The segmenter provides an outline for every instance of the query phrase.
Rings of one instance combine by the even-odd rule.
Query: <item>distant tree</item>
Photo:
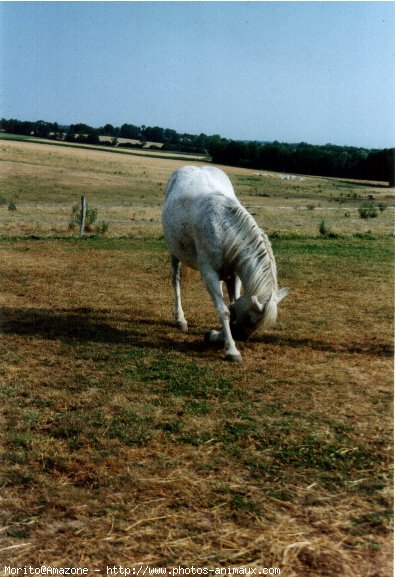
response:
[[[387,149],[371,151],[364,162],[362,167],[363,177],[372,180],[387,181],[392,188],[395,184],[395,148],[391,149]]]
[[[146,127],[145,130],[145,138],[147,141],[158,142],[164,142],[165,138],[165,133],[164,129],[157,126],[153,127]]]
[[[97,134],[93,133],[89,134],[88,134],[86,138],[86,142],[87,144],[96,145],[100,144],[99,136]]]
[[[14,119],[7,120],[3,118],[2,123],[2,128],[7,132],[14,134],[18,134],[29,135],[34,131],[35,123],[26,121],[21,121]]]
[[[123,138],[126,138],[135,140],[139,139],[139,135],[140,131],[139,127],[129,124],[124,124],[120,127],[119,132],[119,136]]]
[[[50,136],[50,138],[57,139],[62,139],[63,136],[62,136],[59,125],[55,122],[52,126],[52,130]]]
[[[107,124],[100,130],[101,134],[102,134],[106,136],[114,136],[115,134],[115,129],[113,125],[111,124]]]
[[[164,132],[164,142],[176,145],[178,144],[180,139],[179,135],[175,130],[169,129],[165,129]]]
[[[202,148],[206,148],[207,147],[209,142],[209,138],[206,134],[202,133],[197,137],[196,141],[196,145],[202,147]]]
[[[51,125],[44,121],[40,120],[35,123],[34,130],[35,136],[41,137],[44,138],[48,138],[51,130]]]
[[[227,155],[227,149],[229,142],[227,139],[223,138],[219,135],[215,134],[217,135],[210,136],[208,146],[208,151],[211,157],[213,162],[223,164],[221,163],[226,163]]]
[[[79,123],[74,125],[74,129],[75,133],[77,133],[81,134],[81,133],[85,134],[89,134],[95,132],[97,132],[92,127],[83,123]]]
[[[70,142],[74,142],[75,140],[75,132],[73,124],[72,126],[71,124],[67,131],[65,137],[65,141]]]

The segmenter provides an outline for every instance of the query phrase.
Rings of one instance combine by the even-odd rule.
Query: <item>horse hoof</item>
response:
[[[213,337],[216,335],[219,335],[217,331],[212,330],[207,332],[206,332],[204,336],[204,342],[207,347],[220,347],[224,346],[224,341],[219,340]]]
[[[175,326],[182,332],[188,332],[188,327],[187,322],[186,322],[179,321],[175,323]]]
[[[242,362],[242,356],[239,354],[226,354],[225,357],[226,360],[230,362],[235,362],[239,363]]]

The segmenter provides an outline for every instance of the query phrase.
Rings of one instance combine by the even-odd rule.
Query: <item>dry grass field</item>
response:
[[[90,575],[106,574],[106,567],[142,567],[258,568],[278,567],[283,577],[388,577],[392,571],[392,456],[394,220],[393,191],[377,183],[358,183],[319,178],[287,180],[242,169],[226,168],[242,200],[271,235],[281,286],[290,286],[290,293],[281,305],[278,326],[240,345],[244,363],[238,366],[224,362],[221,350],[204,348],[203,333],[217,324],[213,307],[199,280],[184,289],[184,307],[191,330],[179,334],[171,324],[172,302],[167,253],[159,222],[165,183],[171,172],[186,161],[0,140],[2,195],[16,204],[16,211],[0,206],[2,308],[0,349],[1,441],[0,573],[7,566],[89,567]],[[108,235],[79,238],[67,229],[72,207],[83,193],[99,210],[99,218],[110,222]],[[363,221],[356,210],[370,195],[388,207],[375,218]],[[321,219],[333,233],[333,237],[318,234]]]
[[[183,156],[178,161],[166,154],[160,159],[158,153],[116,152],[82,147],[0,140],[1,178],[1,194],[5,199],[15,201],[17,211],[9,211],[6,204],[0,207],[0,226],[3,234],[12,235],[67,236],[72,206],[80,200],[81,195],[86,195],[88,202],[99,208],[99,220],[110,222],[109,235],[117,237],[138,234],[161,234],[160,220],[165,186],[172,171],[185,164],[201,164],[196,158]],[[392,234],[394,230],[394,190],[379,184],[304,176],[304,180],[283,180],[283,175],[226,167],[226,171],[230,176],[241,199],[259,223],[269,232],[317,235],[319,222],[324,219],[334,231],[341,233],[366,233],[369,229],[375,234]],[[359,217],[358,207],[370,197],[375,197],[375,202],[387,207],[377,218],[366,221]]]

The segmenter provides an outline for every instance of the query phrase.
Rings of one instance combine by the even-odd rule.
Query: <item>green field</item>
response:
[[[280,306],[278,326],[239,345],[244,362],[239,366],[224,362],[222,350],[205,348],[203,334],[218,325],[213,307],[199,279],[184,289],[184,307],[190,330],[186,334],[177,332],[171,322],[173,302],[168,269],[168,256],[159,221],[165,182],[180,161],[25,143],[1,141],[2,196],[15,202],[16,211],[0,206],[3,313],[0,368],[3,424],[1,431],[2,540],[0,558],[4,566],[85,566],[106,572],[106,566],[149,567],[278,567],[284,577],[369,576],[388,577],[392,569],[392,430],[394,281],[393,190],[376,183],[359,183],[317,178],[287,180],[240,169],[226,168],[241,199],[271,236],[281,285],[291,290]],[[72,206],[83,193],[99,209],[99,218],[110,222],[108,235],[79,237],[67,229]],[[370,197],[387,208],[368,221],[358,217],[358,207]],[[322,219],[334,235],[319,234]]]

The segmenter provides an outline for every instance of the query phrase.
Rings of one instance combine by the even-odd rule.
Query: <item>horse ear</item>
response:
[[[288,286],[277,291],[275,298],[276,303],[278,303],[288,294],[289,290]]]
[[[251,299],[251,308],[261,313],[264,311],[264,305],[259,302],[256,296],[252,296]]]

